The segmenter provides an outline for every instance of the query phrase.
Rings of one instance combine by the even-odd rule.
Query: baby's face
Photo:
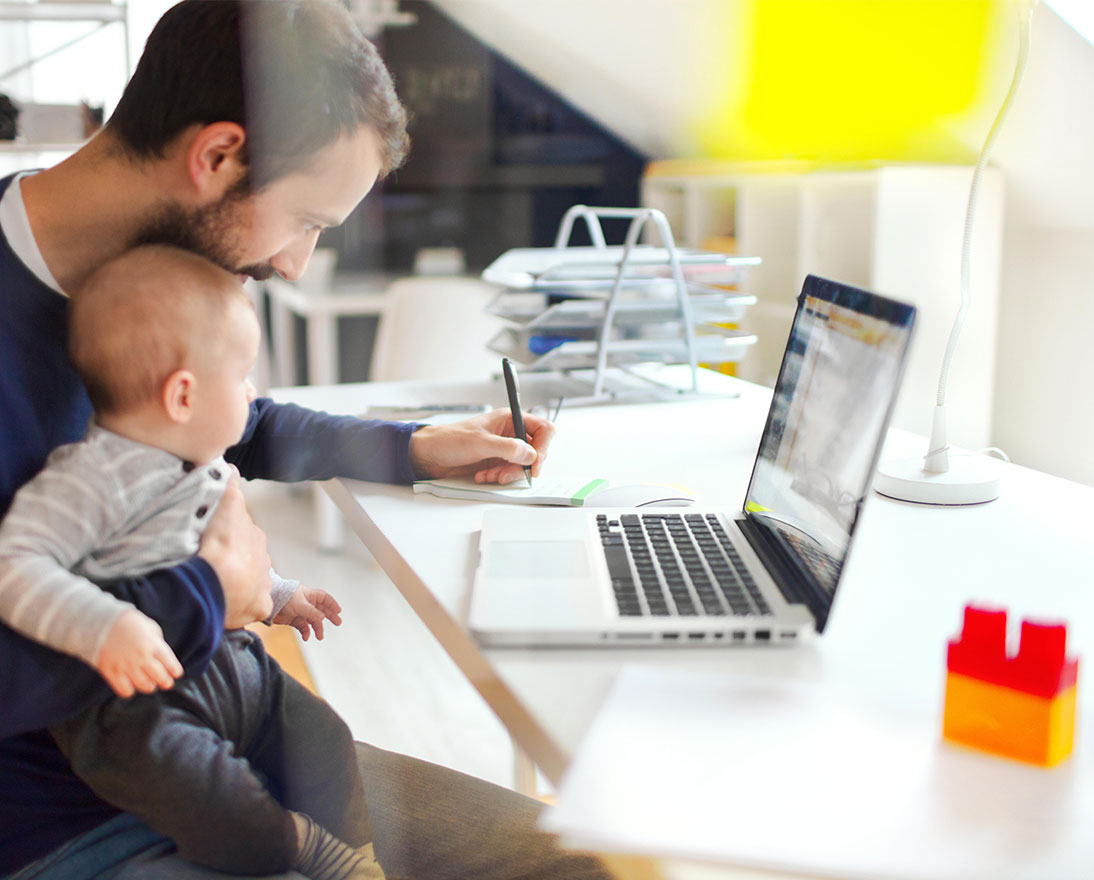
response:
[[[220,355],[208,358],[193,368],[197,382],[193,415],[187,427],[188,440],[191,446],[191,459],[197,464],[203,464],[221,455],[241,438],[248,419],[250,405],[257,393],[249,377],[254,368],[259,347],[260,331],[255,311],[243,300],[233,304],[222,328],[224,338],[218,347]]]

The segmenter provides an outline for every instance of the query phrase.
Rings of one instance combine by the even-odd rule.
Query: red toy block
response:
[[[1019,650],[1013,658],[1006,655],[1006,611],[968,605],[961,636],[948,644],[943,736],[949,740],[1005,756],[1045,766],[1055,765],[1070,755],[1073,746],[1078,659],[1066,657],[1066,625],[1055,623],[1022,622]]]
[[[965,609],[964,626],[960,637],[949,643],[947,665],[948,671],[1050,699],[1076,682],[1078,661],[1066,657],[1066,628],[1065,624],[1022,621],[1020,651],[1013,657],[1008,657],[1006,650],[1007,611],[969,605]]]

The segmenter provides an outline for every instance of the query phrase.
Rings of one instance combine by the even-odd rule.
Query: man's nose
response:
[[[314,233],[306,236],[283,249],[270,260],[270,264],[285,280],[293,282],[299,280],[306,268],[316,244],[318,233]]]

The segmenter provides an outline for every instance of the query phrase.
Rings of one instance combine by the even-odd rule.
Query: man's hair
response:
[[[228,327],[227,317],[233,307],[252,305],[235,276],[196,254],[164,245],[146,245],[129,250],[95,270],[70,301],[68,339],[70,356],[97,412],[114,414],[127,412],[159,397],[167,378],[178,369],[193,368],[198,361],[219,356],[228,338],[217,329]]]
[[[374,46],[362,34],[343,5],[321,0],[184,0],[164,13],[148,38],[142,57],[107,125],[127,153],[137,159],[162,158],[166,146],[188,126],[226,121],[239,124],[246,130],[247,187],[254,193],[289,173],[305,167],[318,150],[366,125],[376,134],[381,157],[381,178],[403,163],[409,146],[406,112],[395,93],[394,82]]]

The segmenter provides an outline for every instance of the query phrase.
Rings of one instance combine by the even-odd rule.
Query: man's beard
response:
[[[249,276],[261,282],[276,273],[270,262],[240,266],[233,251],[233,242],[241,227],[236,210],[237,205],[247,196],[239,187],[232,189],[215,204],[190,210],[173,203],[165,205],[142,225],[132,245],[160,244],[173,246],[199,254],[232,274]]]

